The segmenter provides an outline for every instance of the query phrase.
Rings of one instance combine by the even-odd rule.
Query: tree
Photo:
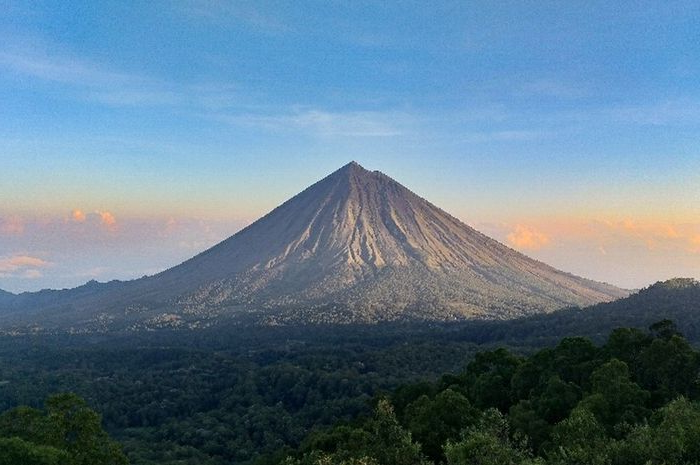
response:
[[[549,437],[551,425],[565,419],[576,405],[581,397],[581,389],[573,383],[568,383],[562,380],[558,375],[553,374],[540,390],[539,396],[531,393],[530,399],[521,401],[510,409],[509,418],[514,428],[530,438],[532,446],[537,450],[544,444]]]
[[[631,465],[639,463],[656,464],[691,464],[700,463],[700,406],[682,397],[671,402],[660,410],[656,420],[651,424],[641,425],[634,429],[625,440],[618,443],[616,454],[616,464],[623,465]]]
[[[508,417],[510,423],[515,431],[528,437],[533,448],[537,450],[546,442],[550,435],[551,426],[536,410],[533,406],[533,401],[529,400],[522,400],[511,408]]]
[[[632,328],[619,328],[612,331],[604,347],[604,350],[609,358],[616,358],[626,363],[635,375],[639,375],[641,352],[651,343],[653,339],[650,335],[646,334],[638,329]]]
[[[559,376],[555,375],[550,377],[543,392],[534,400],[535,407],[542,418],[549,423],[553,424],[565,419],[581,398],[581,390],[576,384],[563,381]]]
[[[69,465],[126,465],[128,462],[119,445],[111,440],[102,428],[100,416],[86,405],[84,400],[73,394],[58,394],[48,398],[45,404],[45,412],[21,406],[0,415],[0,437],[7,438],[1,445],[7,449],[7,455],[26,456],[26,463],[31,463],[32,457],[49,462],[55,459]]]
[[[428,457],[436,462],[444,461],[443,445],[449,440],[457,440],[461,431],[467,427],[475,424],[479,417],[479,413],[463,395],[450,389],[446,389],[438,394],[432,399],[424,395],[408,406],[405,413],[405,424],[416,440],[422,445],[422,450]]]
[[[492,408],[485,411],[477,425],[466,429],[461,440],[457,442],[448,441],[445,447],[445,454],[449,465],[527,465],[541,463],[533,458],[527,447],[524,438],[511,438],[508,422],[504,416],[497,410]]]
[[[599,359],[602,352],[589,339],[581,337],[568,337],[563,339],[555,348],[553,352],[552,367],[562,380],[573,383],[586,389],[590,376],[599,364]]]
[[[368,429],[371,434],[368,449],[368,456],[376,459],[379,465],[418,465],[426,463],[425,459],[422,454],[419,445],[413,442],[410,433],[401,427],[394,413],[393,407],[387,399],[381,399],[376,407],[374,418],[370,423]]]
[[[325,449],[333,449],[332,453],[316,449],[303,454],[300,459],[289,459],[287,463],[305,465],[427,465],[427,461],[421,452],[420,446],[412,441],[411,434],[399,424],[391,404],[387,399],[381,399],[375,409],[374,416],[361,427],[356,429],[344,428],[335,430],[328,435],[317,436],[316,445],[325,445]]]
[[[665,338],[656,338],[640,355],[640,381],[647,389],[651,390],[654,396],[654,405],[659,406],[680,395],[691,397],[696,396],[700,390],[698,382],[698,371],[700,367],[700,358],[687,341],[678,335],[673,334]]]
[[[52,447],[33,444],[18,437],[0,438],[0,465],[69,465],[74,463],[66,452]]]
[[[649,330],[653,337],[669,341],[673,336],[683,336],[680,332],[674,322],[668,319],[665,319],[650,325]]]
[[[596,370],[591,377],[591,394],[582,400],[579,405],[593,413],[598,421],[607,428],[609,433],[621,434],[621,430],[616,432],[616,426],[632,425],[642,422],[650,413],[646,406],[649,399],[649,393],[630,380],[630,375],[627,365],[620,360],[612,359]]]
[[[568,418],[554,426],[552,433],[552,444],[547,463],[553,465],[606,465],[611,463],[609,453],[610,443],[604,427],[600,424],[592,412],[580,407],[573,410]]]
[[[520,358],[515,356],[502,347],[497,350],[477,353],[473,361],[469,363],[466,369],[465,376],[470,397],[479,408],[497,408],[503,412],[507,412],[512,403],[511,390],[511,379],[522,362]]]

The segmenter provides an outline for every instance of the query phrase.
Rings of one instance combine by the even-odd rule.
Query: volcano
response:
[[[381,172],[366,170],[354,161],[301,192],[249,226],[220,243],[181,264],[152,276],[125,282],[89,283],[76,289],[25,294],[0,300],[0,325],[28,319],[62,327],[146,328],[168,326],[201,327],[232,317],[261,324],[330,323],[366,323],[417,320],[446,321],[476,318],[504,319],[612,300],[629,294],[624,290],[569,274],[532,259],[488,237],[441,210]]]

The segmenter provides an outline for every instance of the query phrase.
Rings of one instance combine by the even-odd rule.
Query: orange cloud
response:
[[[664,227],[663,225],[663,232],[665,233],[665,237],[671,239],[681,238],[680,234],[674,226],[669,225],[665,225]]]
[[[623,250],[628,251],[635,247],[644,249],[654,256],[689,253],[700,254],[700,223],[686,222],[676,222],[650,219],[642,220],[627,218],[576,219],[572,218],[549,218],[536,221],[526,226],[517,223],[509,228],[500,230],[496,235],[515,248],[522,249],[537,250],[549,243],[555,242],[559,251],[574,244],[578,246],[589,246],[603,256],[607,254],[611,256]]]
[[[700,253],[700,234],[698,234],[690,239],[690,252],[696,253]]]
[[[72,217],[74,221],[79,222],[83,222],[86,220],[86,216],[84,212],[78,209],[74,209],[72,213]]]
[[[97,213],[100,217],[102,224],[106,226],[111,228],[116,226],[116,218],[110,212],[106,211],[101,211],[103,212],[98,211]]]
[[[636,233],[639,232],[640,227],[632,220],[628,218],[623,220],[622,219],[621,225],[623,229],[627,231],[632,233]]]
[[[0,217],[0,233],[7,235],[21,235],[24,231],[24,222],[21,218],[14,216],[4,219]]]
[[[621,232],[623,237],[635,240],[645,244],[647,249],[651,251],[661,250],[659,251],[681,248],[689,243],[691,252],[700,252],[700,236],[696,233],[698,225],[682,224],[672,224],[661,222],[657,222],[637,223],[630,220],[625,220],[615,225],[610,226],[612,231]]]
[[[51,263],[39,258],[25,255],[17,255],[9,257],[0,258],[0,277],[19,276],[29,278],[36,278],[41,277],[41,273],[40,269],[51,265]]]
[[[659,239],[678,239],[682,237],[676,226],[661,222],[638,223],[630,219],[625,219],[616,224],[612,222],[606,222],[604,223],[612,229],[619,229],[633,235],[640,237],[653,237]]]
[[[520,249],[537,250],[548,244],[550,242],[550,238],[545,234],[532,228],[520,224],[515,226],[515,230],[511,232],[507,235],[507,239],[510,244],[516,248]]]

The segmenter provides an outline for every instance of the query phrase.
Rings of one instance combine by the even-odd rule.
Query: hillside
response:
[[[456,330],[449,337],[477,342],[500,343],[543,346],[550,344],[562,337],[571,336],[587,336],[601,343],[613,329],[619,327],[632,327],[644,330],[653,324],[662,320],[672,320],[690,341],[696,344],[700,343],[700,282],[690,278],[676,278],[670,280],[653,284],[625,298],[584,308],[569,308],[542,315],[536,315],[505,322],[476,322]]]

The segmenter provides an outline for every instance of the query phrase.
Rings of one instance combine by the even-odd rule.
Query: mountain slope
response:
[[[110,325],[116,321],[141,322],[161,316],[175,325],[241,315],[263,323],[316,322],[368,322],[403,319],[451,320],[469,318],[508,318],[548,311],[570,305],[585,305],[625,296],[626,291],[564,273],[527,257],[487,237],[424,200],[384,174],[368,171],[353,162],[324,178],[230,238],[179,265],[154,276],[128,282],[92,286],[75,297],[75,290],[51,296],[54,319],[86,320],[101,312]]]

